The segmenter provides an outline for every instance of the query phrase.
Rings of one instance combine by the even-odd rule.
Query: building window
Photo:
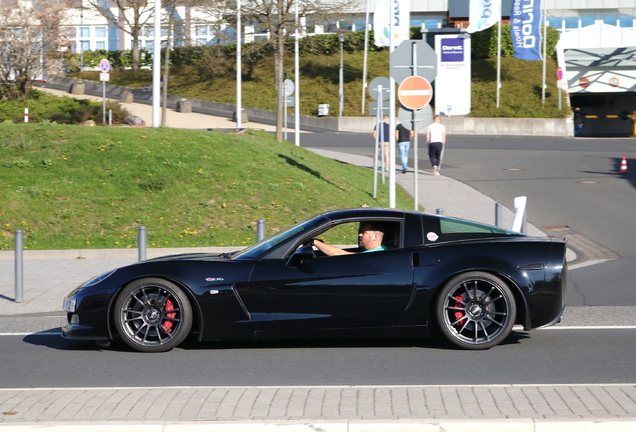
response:
[[[96,50],[104,50],[106,49],[105,42],[103,41],[97,41],[96,44]]]
[[[585,27],[590,26],[595,24],[595,17],[592,15],[583,15],[580,17],[581,23],[581,27]]]
[[[561,17],[548,17],[548,25],[555,28],[559,30],[561,30],[563,25],[563,18]]]
[[[623,28],[633,28],[634,26],[634,17],[629,15],[620,15],[619,18],[619,26]]]
[[[106,27],[95,27],[95,37],[98,38],[106,38],[107,36],[107,34]]]
[[[90,36],[90,27],[80,27],[79,31],[81,39],[82,38],[89,38]]]
[[[81,49],[82,52],[86,51],[90,51],[90,41],[80,41],[80,45]]]
[[[579,18],[577,17],[565,17],[564,19],[565,29],[575,29],[579,28]]]
[[[424,19],[422,25],[423,23],[423,28],[429,29],[440,28],[442,27],[442,20],[438,19]]]
[[[606,24],[616,26],[617,24],[617,17],[615,16],[603,16],[603,23]]]

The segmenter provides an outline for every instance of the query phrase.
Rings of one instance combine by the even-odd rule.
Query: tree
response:
[[[4,2],[0,8],[0,93],[3,98],[13,100],[27,100],[30,96],[33,80],[44,77],[48,71],[50,76],[61,72],[63,53],[63,47],[68,38],[62,29],[66,16],[68,5],[61,1],[39,2]]]
[[[148,24],[154,16],[154,1],[150,6],[148,0],[112,0],[108,1],[100,0],[86,0],[89,4],[97,10],[108,22],[131,36],[133,44],[132,49],[132,69],[135,71],[139,70],[139,62],[140,56],[139,39],[144,26]],[[111,1],[114,6],[113,8],[109,7]],[[160,38],[160,35],[155,36]]]
[[[277,105],[276,138],[281,143],[283,135],[283,96],[283,88],[285,45],[286,39],[293,36],[297,27],[295,15],[298,6],[298,17],[310,18],[317,23],[328,23],[336,21],[339,15],[354,9],[359,4],[359,0],[241,0],[242,25],[255,25],[266,31],[269,36],[268,42],[260,46],[264,48],[273,47],[274,55],[274,77],[277,93]],[[238,0],[226,0],[213,3],[210,7],[213,11],[211,15],[221,17],[228,23],[236,28],[236,13]],[[303,33],[301,28],[298,33]]]

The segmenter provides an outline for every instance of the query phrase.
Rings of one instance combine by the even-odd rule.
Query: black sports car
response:
[[[136,351],[153,352],[169,351],[192,333],[200,340],[257,340],[291,338],[352,338],[423,337],[436,328],[452,343],[465,349],[487,349],[505,340],[516,323],[526,330],[559,322],[565,306],[566,292],[566,243],[564,239],[533,238],[499,228],[464,220],[410,211],[367,208],[358,208],[326,212],[240,251],[218,255],[200,253],[169,256],[148,260],[113,270],[91,280],[73,291],[63,302],[63,309],[68,312],[68,323],[62,330],[66,338],[91,339],[104,347],[117,336]],[[383,251],[326,256],[312,246],[317,237],[348,243],[345,238],[356,239],[358,227],[369,221],[382,228]],[[349,252],[361,252],[357,245],[343,247]]]

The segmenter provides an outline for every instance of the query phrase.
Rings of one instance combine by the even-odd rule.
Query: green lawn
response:
[[[239,135],[163,128],[148,129],[87,127],[55,124],[0,124],[0,188],[2,197],[0,250],[13,250],[13,234],[16,229],[23,229],[25,247],[29,249],[108,248],[135,248],[138,226],[147,226],[148,247],[244,246],[255,243],[256,220],[265,219],[268,235],[326,210],[364,205],[386,207],[388,203],[387,186],[379,186],[377,201],[372,196],[373,177],[370,170],[341,163],[318,155],[287,142],[277,143],[269,133],[251,132]],[[412,209],[413,201],[404,190],[397,190],[397,208]]]

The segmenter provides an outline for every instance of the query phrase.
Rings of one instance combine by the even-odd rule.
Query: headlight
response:
[[[115,269],[108,272],[93,278],[84,284],[83,287],[87,287],[95,285],[101,282],[110,276],[114,273],[115,273],[116,269]]]

